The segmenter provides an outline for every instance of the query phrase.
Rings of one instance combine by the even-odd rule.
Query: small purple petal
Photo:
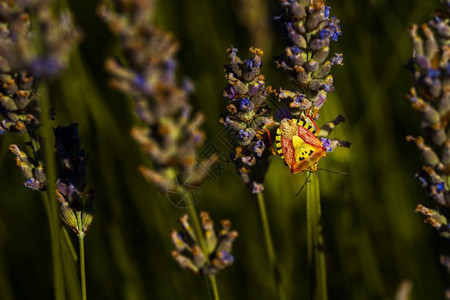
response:
[[[258,140],[256,143],[255,147],[254,148],[254,152],[258,155],[256,156],[261,157],[263,153],[266,148],[266,147],[265,143],[261,140]]]
[[[264,188],[263,184],[255,182],[253,182],[253,186],[252,193],[257,194],[261,193],[264,189]]]
[[[322,87],[322,89],[326,91],[327,92],[331,92],[335,89],[334,88],[331,84],[323,84]]]
[[[446,183],[442,182],[436,185],[436,192],[440,193],[445,191],[445,184]]]
[[[324,14],[325,18],[329,18],[330,14],[330,6],[325,6],[324,10]]]
[[[314,106],[317,108],[321,108],[326,99],[326,94],[320,94],[316,100],[315,99]]]
[[[241,110],[248,110],[250,106],[250,102],[248,98],[243,98],[242,100],[241,98],[240,105]]]
[[[327,138],[320,138],[321,142],[322,142],[322,146],[324,147],[327,152],[331,152],[332,150],[331,143],[329,139]]]
[[[223,249],[220,253],[220,257],[225,264],[232,264],[234,262],[234,258],[231,254],[224,250]]]

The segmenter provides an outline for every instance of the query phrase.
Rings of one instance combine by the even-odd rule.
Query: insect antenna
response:
[[[310,176],[311,176],[312,172],[309,172],[305,181],[300,189],[296,194],[295,197],[296,197],[300,194],[303,189],[305,185],[308,181]]]
[[[347,175],[348,173],[344,171],[343,172],[331,170],[322,168],[318,168],[318,170],[320,170],[336,174],[343,175]]]

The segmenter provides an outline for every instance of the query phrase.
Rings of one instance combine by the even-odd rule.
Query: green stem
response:
[[[193,224],[193,227],[196,238],[199,243],[201,249],[206,255],[207,251],[206,244],[203,237],[203,232],[201,228],[200,222],[192,198],[190,191],[186,190],[183,189],[183,192],[186,198],[187,208],[189,216]]]
[[[41,114],[42,133],[44,137],[44,151],[46,179],[47,183],[46,189],[49,203],[49,209],[48,213],[50,217],[52,240],[52,247],[54,254],[54,265],[55,287],[55,299],[65,299],[65,289],[64,284],[61,247],[58,233],[58,229],[60,225],[59,218],[58,203],[56,199],[56,195],[55,166],[53,150],[53,133],[50,122],[50,117],[49,113],[50,109],[50,101],[47,92],[47,86],[43,82],[38,91],[42,109]]]
[[[85,257],[84,242],[84,238],[85,234],[82,232],[78,234],[79,240],[80,261],[80,266],[81,282],[81,286],[82,300],[86,300],[87,298],[86,282],[85,263]]]
[[[58,232],[58,228],[55,224],[55,222],[49,197],[49,193],[41,193],[41,194],[49,221],[50,232],[51,244],[51,248],[53,260],[53,269],[54,291],[54,295],[56,300],[65,299],[63,270],[62,261],[62,256],[59,237]]]
[[[267,215],[264,200],[262,193],[258,193],[257,196],[260,213],[263,226],[264,235],[265,239],[267,254],[268,252],[269,263],[272,270],[278,295],[278,299],[282,300],[286,299],[283,291],[281,287],[281,276],[278,265],[274,249]]]
[[[321,207],[320,200],[319,181],[317,176],[311,175],[307,184],[307,231],[308,255],[308,264],[312,273],[315,273],[315,280],[314,299],[323,300],[328,299],[327,292],[327,287],[326,270],[324,249],[324,243],[321,224]],[[310,282],[312,282],[312,276],[311,274]]]
[[[313,269],[313,235],[312,231],[313,223],[312,221],[313,217],[311,201],[311,197],[310,186],[309,181],[312,173],[308,173],[307,181],[306,194],[306,223],[307,255],[307,263],[309,276],[307,278],[307,286],[309,287],[308,292],[308,298],[313,299],[312,295],[314,294],[314,289],[312,285],[312,278],[314,274]]]
[[[42,151],[39,142],[39,140],[34,130],[28,130],[27,132],[31,143],[34,155],[34,159],[38,162],[39,166],[43,167],[44,165],[42,155]]]
[[[219,300],[219,295],[216,280],[214,275],[210,275],[212,276],[207,276],[207,282],[211,297],[211,299],[215,300]]]
[[[194,232],[197,240],[203,253],[207,254],[208,252],[204,238],[202,229],[200,223],[190,191],[183,188],[181,188],[184,195],[185,195],[186,199],[188,213],[193,225]],[[219,295],[217,286],[216,281],[214,276],[207,276],[207,280],[208,288],[210,293],[211,299],[215,300],[219,300]],[[209,258],[205,255],[208,262],[209,264]]]
[[[86,300],[87,298],[86,282],[85,263],[85,257],[84,240],[85,234],[83,231],[82,219],[82,215],[81,211],[77,211],[76,214],[77,221],[78,225],[77,226],[79,231],[77,235],[79,239],[80,264],[80,274],[81,290],[82,300]]]
[[[64,227],[62,227],[62,231],[64,236],[64,240],[65,240],[67,245],[69,249],[69,251],[73,260],[73,261],[77,261],[78,259],[77,253],[72,243],[72,242],[71,238],[70,238],[66,228]]]
[[[55,299],[65,299],[64,285],[63,276],[62,256],[60,244],[60,240],[58,234],[58,216],[57,212],[54,212],[54,205],[52,205],[52,201],[54,201],[55,196],[52,196],[48,189],[46,193],[41,193],[42,198],[49,222],[51,245],[53,264],[53,270],[54,292]],[[42,156],[42,150],[37,136],[35,131],[28,131],[28,133],[34,154],[34,159],[38,162],[39,166],[44,167],[44,164]]]

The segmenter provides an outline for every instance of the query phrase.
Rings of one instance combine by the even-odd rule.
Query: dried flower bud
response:
[[[27,73],[22,71],[17,73],[5,73],[4,76],[0,76],[0,113],[4,118],[0,124],[0,132],[8,131],[13,132],[23,133],[27,131],[36,129],[39,125],[39,108],[35,90],[32,83],[34,81],[33,77],[29,77]],[[18,89],[11,93],[7,90],[11,88],[11,84],[18,88],[23,86],[28,89]],[[28,80],[31,84],[23,85],[20,83],[24,80]]]
[[[170,235],[175,246],[176,250],[172,251],[172,255],[182,268],[187,269],[196,274],[209,276],[215,274],[227,266],[232,264],[234,259],[231,253],[233,242],[238,235],[237,231],[230,231],[231,223],[228,221],[222,221],[222,231],[216,232],[214,228],[214,224],[207,212],[201,212],[200,215],[205,242],[205,250],[198,245],[192,229],[188,221],[188,216],[184,215],[179,221],[184,230],[183,232],[172,231]]]
[[[16,164],[21,170],[26,180],[24,184],[27,188],[29,188],[33,190],[44,191],[46,182],[44,171],[42,166],[41,166],[36,162],[29,158],[27,154],[19,149],[17,145],[13,144],[9,146],[10,151],[16,156],[15,160]]]
[[[78,229],[78,223],[77,218],[75,213],[70,207],[68,203],[69,202],[63,202],[60,207],[60,214],[62,219],[66,225],[77,233],[79,232]]]
[[[437,211],[432,209],[427,208],[419,204],[416,208],[416,212],[419,212],[427,216],[427,218],[424,222],[428,223],[439,231],[440,235],[446,238],[450,238],[450,229],[448,225],[448,219]]]

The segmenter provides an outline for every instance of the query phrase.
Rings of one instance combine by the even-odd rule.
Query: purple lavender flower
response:
[[[224,91],[224,97],[228,100],[227,113],[220,120],[235,139],[230,141],[235,149],[233,156],[236,168],[244,183],[251,187],[253,192],[258,192],[263,190],[253,189],[253,185],[258,182],[262,182],[268,167],[268,159],[270,152],[268,147],[269,143],[267,136],[264,131],[265,125],[271,123],[270,111],[266,103],[266,98],[268,93],[265,87],[264,77],[260,72],[262,64],[262,50],[254,48],[249,49],[254,54],[253,58],[242,61],[237,54],[238,49],[231,47],[228,51],[231,62],[225,66],[226,77],[228,81],[228,85]]]
[[[200,113],[193,115],[191,106],[189,102],[189,95],[194,89],[193,84],[185,79],[181,84],[177,82],[175,74],[177,65],[175,58],[178,48],[178,44],[171,35],[153,27],[152,14],[154,7],[153,1],[132,1],[133,5],[123,5],[122,1],[116,1],[114,12],[105,5],[100,7],[99,14],[108,25],[112,31],[120,37],[124,57],[127,62],[126,67],[113,58],[108,59],[106,63],[106,69],[112,76],[110,82],[113,87],[131,96],[134,100],[136,113],[146,126],[135,126],[132,130],[132,135],[154,162],[155,171],[141,165],[140,169],[142,174],[148,181],[156,184],[164,194],[169,190],[177,187],[172,185],[176,182],[180,182],[187,186],[199,185],[204,179],[210,167],[215,162],[215,157],[202,161],[196,160],[196,153],[204,139],[204,134],[199,128],[203,122],[204,116]],[[248,104],[243,98],[240,104],[244,109],[249,109]],[[235,93],[231,88],[229,94]],[[176,175],[178,180],[173,180]]]
[[[299,116],[307,111],[315,119],[326,98],[326,94],[334,90],[333,83],[333,78],[330,74],[332,65],[342,65],[342,54],[337,54],[328,61],[330,41],[337,41],[338,36],[342,34],[339,24],[339,20],[334,17],[330,17],[330,7],[324,5],[324,1],[315,0],[309,1],[294,1],[282,0],[281,4],[283,8],[281,16],[277,18],[281,24],[287,43],[284,53],[276,59],[277,65],[285,71],[291,81],[296,87],[296,91],[300,91],[303,96],[300,104],[296,92],[288,93],[280,88],[279,91],[272,90],[280,101],[288,104],[293,116]]]
[[[253,182],[253,186],[252,191],[254,194],[261,194],[263,192],[264,188],[263,184],[255,182]]]
[[[39,114],[40,110],[36,92],[36,88],[34,84],[34,78],[29,76],[28,72],[22,71],[16,72],[9,69],[0,75],[0,113],[4,118],[0,124],[0,130],[4,132],[13,132],[24,133],[28,130],[36,130],[39,125]]]
[[[72,229],[77,234],[87,232],[93,220],[94,208],[94,190],[85,191],[87,180],[86,164],[88,157],[81,148],[80,141],[78,135],[78,124],[72,124],[69,126],[59,126],[54,129],[56,156],[58,164],[58,178],[56,183],[57,191],[57,197],[61,204],[61,216],[66,225]],[[80,222],[77,221],[77,215],[79,215]]]
[[[264,152],[264,151],[266,148],[266,146],[263,140],[258,140],[255,145],[254,150],[254,152],[258,155],[256,156],[261,157]]]
[[[50,187],[44,172],[42,144],[41,138],[36,132],[39,126],[40,109],[37,88],[40,81],[61,72],[66,66],[72,49],[78,40],[79,35],[72,22],[70,14],[64,13],[58,15],[50,13],[52,1],[0,1],[0,23],[2,30],[0,37],[0,113],[4,118],[0,123],[0,132],[8,132],[28,133],[35,157],[30,157],[16,145],[12,144],[9,148],[16,157],[16,162],[26,179],[24,185],[28,188],[39,191],[46,191]],[[85,157],[82,151],[80,153],[77,126],[73,124],[67,127],[59,127],[54,130],[56,140],[57,156],[61,159],[57,183],[57,195],[61,203],[61,216],[68,226],[78,233],[87,231],[93,217],[93,192],[88,192],[87,201],[83,203],[82,196],[86,183]],[[35,27],[30,29],[31,17]],[[82,215],[76,216],[77,211]]]
[[[15,161],[17,166],[21,169],[22,173],[26,179],[25,184],[24,182],[25,187],[38,191],[44,191],[46,184],[46,179],[43,167],[39,165],[36,161],[29,157],[25,152],[21,151],[17,145],[11,144],[8,149],[16,156]]]
[[[76,233],[86,233],[93,219],[94,207],[93,208],[94,195],[93,190],[85,191],[87,180],[86,166],[87,160],[87,155],[81,150],[77,124],[72,124],[69,126],[59,126],[54,129],[56,156],[58,163],[58,168],[56,185],[57,191],[56,190],[57,197],[61,205],[61,216],[66,225]],[[16,155],[15,161],[26,179],[24,185],[28,188],[39,191],[46,191],[48,184],[43,168],[38,162],[31,158],[16,145],[13,144],[8,147],[12,153]]]
[[[438,230],[440,234],[446,238],[450,238],[450,231],[448,224],[450,217],[448,210],[450,203],[450,195],[448,183],[450,164],[450,140],[448,136],[448,116],[450,112],[450,81],[449,64],[450,50],[449,46],[450,32],[450,1],[441,1],[442,6],[428,22],[418,26],[414,24],[410,28],[410,32],[413,42],[414,56],[409,60],[408,68],[412,73],[415,86],[411,88],[408,98],[414,110],[418,111],[422,117],[421,125],[424,130],[424,136],[413,137],[408,135],[406,139],[415,143],[420,152],[424,162],[422,169],[416,176],[428,195],[437,205],[437,210],[429,209],[419,204],[415,210],[427,216],[426,221]]]
[[[35,130],[39,125],[39,105],[36,91],[39,80],[60,73],[66,66],[72,49],[79,39],[79,34],[74,27],[69,13],[64,12],[58,18],[49,13],[52,1],[1,1],[0,6],[0,23],[2,27],[2,33],[0,37],[0,113],[4,119],[0,123],[0,132],[15,132],[24,133],[28,130]],[[30,28],[31,20],[30,12],[34,19],[35,25],[32,32]],[[41,49],[37,51],[35,44],[39,44]],[[38,42],[34,39],[41,36]]]
[[[176,66],[175,55],[178,49],[178,45],[171,35],[153,27],[152,14],[154,10],[154,1],[120,0],[113,3],[114,11],[109,10],[107,5],[100,6],[99,13],[111,30],[121,38],[122,54],[126,62],[126,66],[111,58],[106,63],[106,69],[112,76],[111,85],[134,99],[136,113],[146,126],[132,128],[132,135],[153,161],[154,170],[141,166],[140,171],[147,180],[153,183],[164,193],[172,191],[182,194],[190,208],[188,211],[195,224],[199,223],[190,192],[203,182],[209,169],[216,159],[215,155],[203,161],[197,161],[196,154],[204,139],[204,132],[199,130],[204,118],[200,112],[194,116],[188,100],[189,95],[194,89],[190,82],[178,83],[175,76]],[[187,215],[179,219],[186,233],[172,232],[171,236],[176,247],[172,254],[180,266],[197,274],[206,275],[209,281],[214,280],[210,277],[234,261],[230,255],[232,243],[238,232],[229,232],[229,222],[224,222],[219,238],[216,237],[212,222],[207,213],[201,213],[203,231],[195,225],[195,233],[189,224]],[[244,97],[240,97],[237,105],[243,110],[250,110],[252,104]],[[227,89],[227,97],[234,97],[238,92],[234,86]],[[243,138],[251,139],[253,132],[242,130]],[[253,68],[259,61],[247,62],[247,68]]]
[[[234,262],[234,257],[231,255],[232,245],[238,235],[237,231],[230,231],[231,222],[227,220],[221,221],[222,229],[218,235],[215,231],[213,222],[210,218],[209,214],[201,211],[200,215],[206,246],[204,250],[198,245],[187,215],[184,215],[179,221],[184,230],[183,232],[179,232],[172,230],[171,234],[172,240],[177,250],[172,251],[172,255],[182,268],[187,269],[196,274],[203,275],[214,275],[219,271],[230,265]]]
[[[67,66],[70,54],[74,46],[80,40],[80,35],[73,23],[71,15],[68,11],[64,11],[57,14],[51,14],[53,1],[2,1],[0,4],[0,22],[7,26],[2,27],[2,34],[0,37],[0,56],[8,62],[8,67],[15,71],[27,70],[35,77],[42,78],[55,75],[63,70]],[[32,32],[35,34],[30,34],[31,17],[35,25]],[[34,46],[39,43],[40,49]],[[36,41],[37,37],[40,41]]]
[[[298,0],[282,0],[281,5],[283,9],[281,16],[276,18],[281,24],[287,44],[285,52],[276,59],[277,66],[283,69],[296,88],[290,90],[281,88],[277,90],[273,89],[268,90],[275,95],[280,102],[287,105],[291,113],[291,117],[300,118],[313,124],[319,117],[319,112],[326,101],[328,93],[334,91],[333,78],[330,73],[333,65],[343,65],[343,55],[337,53],[329,59],[331,41],[337,41],[342,32],[337,17],[330,17],[331,8],[325,5],[323,0],[302,1]],[[323,125],[320,129],[319,137],[326,138],[338,123],[345,121],[343,117],[339,115],[336,119]],[[326,149],[330,152],[337,147],[350,147],[350,142],[337,140],[321,139],[327,142]]]

